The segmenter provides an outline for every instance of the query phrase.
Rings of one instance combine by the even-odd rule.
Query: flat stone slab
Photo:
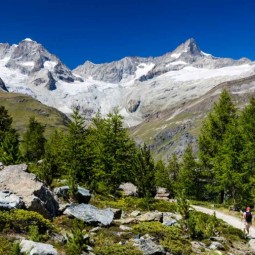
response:
[[[22,254],[37,255],[58,255],[58,253],[57,251],[52,245],[48,244],[41,243],[37,242],[35,242],[28,240],[22,240],[20,244],[21,252]]]
[[[111,224],[113,220],[114,216],[114,215],[113,211],[109,208],[105,209],[99,209],[92,205],[86,204],[80,204],[76,206],[72,205],[65,210],[64,213],[66,215],[72,216],[85,222],[92,225],[102,225],[107,226]]]

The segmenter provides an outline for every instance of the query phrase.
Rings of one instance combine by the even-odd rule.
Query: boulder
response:
[[[90,191],[79,186],[78,188],[77,195],[77,199],[79,203],[89,203],[91,196]],[[53,192],[57,197],[58,198],[69,199],[69,186],[62,186],[54,189]]]
[[[136,246],[142,251],[144,255],[159,255],[166,254],[162,246],[157,244],[150,238],[145,239],[142,237],[139,239],[135,239],[134,247],[135,246]]]
[[[134,184],[130,183],[122,183],[119,187],[119,189],[123,191],[125,196],[136,196],[137,194],[138,189],[137,188]]]
[[[157,211],[153,212],[148,212],[141,215],[137,217],[138,221],[142,222],[157,221],[162,222],[163,218],[163,216],[162,212],[158,212]]]
[[[92,205],[86,204],[80,204],[78,205],[72,205],[64,211],[64,215],[65,214],[69,216],[72,216],[92,225],[102,225],[107,226],[111,224],[113,220],[114,215],[113,211],[109,208],[105,209],[99,209]]]
[[[0,210],[8,210],[22,208],[23,204],[23,202],[19,197],[14,194],[13,194],[8,191],[5,191],[1,192],[0,190]]]
[[[27,164],[22,164],[18,165],[5,166],[0,172],[0,191],[7,191],[19,197],[23,201],[25,209],[38,212],[47,218],[52,218],[57,214],[58,210],[58,204],[50,190],[41,182],[37,178],[34,174],[27,172]]]
[[[121,209],[111,208],[110,207],[111,210],[114,214],[114,219],[120,219],[122,214],[122,210]]]
[[[21,252],[22,254],[37,255],[57,255],[58,253],[57,251],[52,245],[48,244],[41,243],[37,242],[35,242],[28,240],[22,240],[20,244]]]
[[[219,242],[214,241],[210,244],[209,249],[212,250],[225,250],[224,246]]]

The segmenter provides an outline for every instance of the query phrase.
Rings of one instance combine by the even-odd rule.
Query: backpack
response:
[[[245,218],[247,223],[251,223],[252,221],[252,216],[251,212],[247,211],[249,212],[246,212],[246,214]]]

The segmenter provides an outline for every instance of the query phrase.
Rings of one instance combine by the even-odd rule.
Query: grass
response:
[[[69,120],[65,115],[54,108],[45,105],[36,100],[29,96],[15,93],[6,93],[0,92],[0,105],[4,106],[8,111],[9,115],[13,117],[13,127],[18,130],[19,134],[22,136],[26,130],[28,124],[31,117],[35,117],[37,121],[38,121],[45,125],[46,129],[45,136],[48,137],[56,128],[60,130],[66,130]]]

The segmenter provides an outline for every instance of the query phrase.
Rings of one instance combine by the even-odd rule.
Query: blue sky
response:
[[[68,67],[73,68],[87,60],[97,63],[108,62],[127,56],[158,56],[170,51],[190,37],[195,38],[200,48],[204,51],[220,57],[231,57],[237,59],[241,57],[247,57],[255,61],[255,0],[248,0],[172,0],[38,0],[11,0],[1,2],[0,29],[0,42],[17,43],[23,39],[28,37],[42,44],[52,53],[56,54]]]

